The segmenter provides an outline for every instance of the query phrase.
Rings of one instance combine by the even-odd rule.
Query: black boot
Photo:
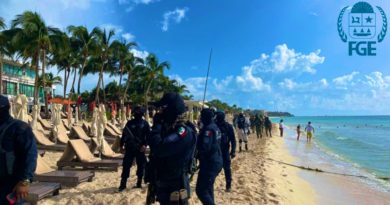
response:
[[[231,192],[231,185],[232,184],[228,183],[226,185],[226,192]]]
[[[248,151],[248,144],[246,142],[245,147],[246,151]]]
[[[138,178],[137,181],[136,186],[133,188],[142,188],[142,178]]]
[[[239,146],[239,152],[241,152],[242,151],[241,144]]]
[[[126,185],[127,181],[126,179],[122,179],[120,183],[120,185],[118,189],[118,192],[121,192],[126,189]]]

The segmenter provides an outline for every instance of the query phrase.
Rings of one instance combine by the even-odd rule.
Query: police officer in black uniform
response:
[[[229,192],[231,191],[232,174],[231,171],[231,159],[235,157],[236,146],[236,142],[234,130],[232,125],[225,121],[225,113],[221,111],[216,112],[216,123],[221,132],[221,146],[220,144],[222,155],[223,163],[223,167],[225,175],[226,183],[226,191]]]
[[[148,142],[151,148],[152,158],[156,182],[156,191],[157,199],[161,205],[182,204],[188,204],[188,200],[190,196],[189,176],[188,175],[191,166],[194,150],[196,146],[196,139],[191,128],[186,125],[185,122],[180,119],[180,117],[186,110],[184,102],[181,96],[176,93],[167,93],[161,98],[163,99],[153,104],[161,110],[153,118],[153,125],[151,133],[148,138]]]
[[[9,112],[10,106],[8,99],[4,96],[0,95],[0,205],[9,204],[6,196],[12,193],[19,200],[21,200],[27,196],[29,192],[29,185],[33,177],[36,168],[37,152],[35,138],[29,125],[19,120],[14,119],[11,117]]]
[[[146,138],[150,133],[150,127],[148,123],[143,119],[144,111],[141,107],[136,107],[133,112],[134,119],[128,121],[123,131],[123,132],[120,144],[121,149],[125,151],[125,155],[123,159],[123,168],[119,190],[120,192],[126,189],[126,184],[129,177],[130,169],[133,163],[134,159],[136,159],[137,167],[137,179],[136,188],[141,188],[142,180],[144,175],[146,160],[145,152],[147,144]]]
[[[214,111],[210,109],[203,109],[201,112],[201,121],[203,126],[199,134],[197,144],[199,163],[199,172],[196,187],[196,192],[199,199],[204,205],[215,205],[214,196],[214,184],[215,180],[222,168],[223,164],[222,155],[220,147],[221,135],[220,130],[214,122]]]

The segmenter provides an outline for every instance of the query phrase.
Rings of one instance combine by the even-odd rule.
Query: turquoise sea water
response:
[[[390,192],[390,181],[380,180],[379,177],[386,177],[390,178],[390,116],[339,116],[335,117],[326,116],[322,117],[290,117],[284,118],[284,124],[288,127],[286,139],[290,148],[299,153],[294,153],[312,162],[312,166],[320,166],[324,164],[332,165],[324,167],[337,172],[350,174],[363,175],[369,177],[368,183],[374,186],[379,186]],[[311,121],[315,131],[312,146],[305,143],[306,137],[302,137],[300,142],[296,142],[295,133],[296,125],[300,124],[303,131],[308,121]],[[273,118],[272,121],[277,124],[280,118]],[[300,145],[303,149],[298,149]]]

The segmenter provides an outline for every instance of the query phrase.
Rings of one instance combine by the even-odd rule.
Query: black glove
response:
[[[234,159],[236,155],[234,154],[236,153],[230,153],[231,160],[232,159]]]

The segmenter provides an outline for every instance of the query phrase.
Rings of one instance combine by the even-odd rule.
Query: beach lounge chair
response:
[[[114,152],[119,152],[120,150],[120,142],[121,138],[122,137],[118,136],[114,138],[116,139],[112,142],[112,146],[111,147]]]
[[[73,126],[71,130],[71,134],[70,136],[77,139],[77,138],[89,142],[91,141],[91,139],[87,134],[82,128],[83,127],[77,126]]]
[[[87,122],[83,122],[82,125],[82,127],[86,133],[90,136],[91,136],[91,123]]]
[[[107,127],[108,125],[117,135],[121,135],[122,133],[122,132],[118,127],[111,123],[107,123]]]
[[[88,147],[86,143],[80,139],[75,140],[69,140],[66,148],[61,158],[57,163],[58,169],[61,170],[65,167],[81,167],[84,169],[90,169],[88,168],[97,169],[104,169],[108,170],[117,171],[121,163],[120,161],[110,160],[102,160],[93,156]]]
[[[36,128],[43,133],[44,133],[44,135],[48,137],[51,136],[51,130],[44,129],[41,123],[38,122],[36,125],[37,127]]]
[[[117,133],[111,128],[111,127],[107,125],[105,130],[104,134],[111,137],[115,137],[121,135]]]
[[[123,159],[123,155],[119,153],[115,153],[105,139],[103,139],[103,143],[102,158],[113,159]],[[91,148],[91,152],[94,153],[97,151],[98,146],[98,142],[97,138],[92,138]]]
[[[37,142],[37,145],[38,149],[48,150],[55,151],[64,151],[65,149],[65,145],[62,145],[56,144],[48,139],[41,131],[37,130],[33,130],[34,135]]]
[[[62,122],[64,126],[67,130],[70,130],[70,127],[69,127],[67,119],[62,119]]]
[[[73,187],[83,182],[91,182],[94,176],[94,173],[90,171],[83,171],[61,170],[54,170],[50,168],[42,158],[42,157],[38,156],[37,161],[37,167],[35,173],[34,180],[41,182],[53,182],[60,183],[62,186]]]
[[[61,118],[67,119],[67,114],[63,112],[61,112]]]
[[[51,124],[48,120],[44,119],[42,119],[38,118],[39,123],[40,122],[44,129],[51,130],[52,129],[52,125]]]
[[[67,144],[69,140],[69,138],[67,134],[68,131],[67,130],[63,124],[62,123],[58,125],[58,136],[57,138],[58,142],[62,143],[63,144]]]
[[[59,194],[59,190],[61,189],[61,184],[57,183],[39,182],[37,183],[33,183],[30,185],[29,192],[28,196],[25,199],[26,202],[30,204],[34,205],[38,204],[38,201],[46,197],[53,196],[55,196]]]

